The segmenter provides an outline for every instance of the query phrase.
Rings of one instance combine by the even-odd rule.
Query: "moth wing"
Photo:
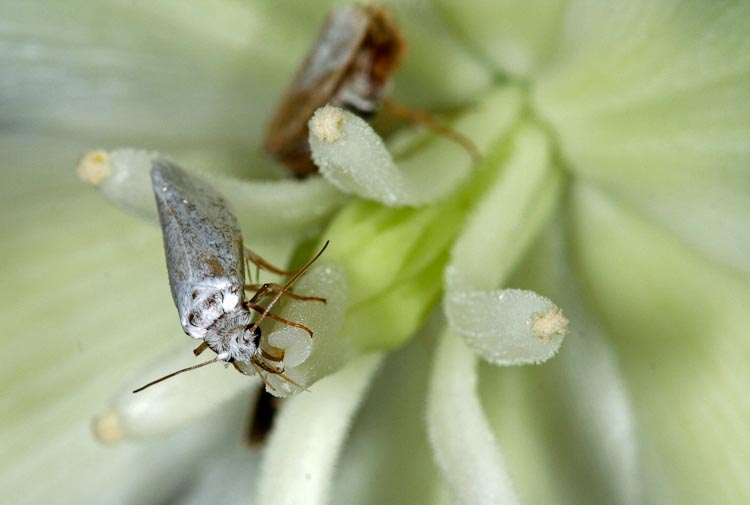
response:
[[[228,202],[211,186],[186,172],[169,160],[157,159],[152,162],[151,178],[162,230],[171,292],[184,326],[196,290],[229,290],[241,296],[245,278],[242,235],[236,218]]]
[[[319,35],[284,95],[266,131],[265,148],[270,154],[283,153],[297,144],[299,139],[307,140],[306,130],[308,120],[316,109],[328,103],[343,78],[349,64],[355,56],[367,33],[369,18],[363,10],[355,5],[343,5],[334,9],[328,17]]]

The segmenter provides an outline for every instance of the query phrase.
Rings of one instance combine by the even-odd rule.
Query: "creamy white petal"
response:
[[[0,373],[0,452],[0,486],[7,498],[16,504],[66,502],[90,504],[158,503],[183,486],[192,469],[190,463],[217,444],[224,426],[220,419],[212,422],[218,431],[200,429],[179,433],[148,448],[127,445],[115,452],[97,442],[91,431],[91,418],[126,376],[156,354],[162,353],[183,336],[172,302],[164,269],[162,243],[156,232],[104,205],[69,174],[77,155],[78,146],[54,139],[26,137],[22,139],[4,138],[2,153],[6,183],[0,186],[0,219],[7,236],[2,242],[0,317],[4,326],[4,357]]]

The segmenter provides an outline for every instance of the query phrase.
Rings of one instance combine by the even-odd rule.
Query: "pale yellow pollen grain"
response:
[[[548,310],[543,314],[538,314],[535,316],[531,326],[532,333],[537,337],[543,340],[547,340],[556,335],[560,335],[565,333],[569,322],[564,316],[560,308],[555,307]]]
[[[125,435],[122,429],[119,418],[114,412],[110,412],[103,415],[95,417],[93,421],[93,431],[95,436],[101,443],[108,444],[113,444],[124,439]]]
[[[80,161],[77,170],[79,178],[85,183],[95,186],[100,185],[104,180],[110,176],[112,172],[112,168],[108,154],[104,151],[92,151],[85,154]]]
[[[310,129],[313,135],[322,141],[331,144],[339,141],[345,137],[345,133],[343,129],[346,120],[342,110],[333,106],[327,105],[317,110],[310,121]]]

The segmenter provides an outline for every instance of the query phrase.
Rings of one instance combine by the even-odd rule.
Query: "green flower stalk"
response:
[[[360,118],[327,106],[312,117],[310,145],[322,177],[292,181],[256,151],[269,110],[313,37],[327,6],[293,2],[99,3],[7,3],[1,29],[3,158],[8,179],[0,188],[3,229],[3,315],[7,358],[3,365],[0,485],[12,503],[480,503],[747,503],[750,492],[745,476],[750,455],[748,383],[750,280],[750,8],[740,1],[603,2],[583,0],[534,2],[393,2],[410,50],[392,88],[395,100],[431,110],[451,110],[451,127],[473,141],[482,155],[478,162],[452,141],[412,126],[384,139]],[[182,334],[169,296],[158,229],[111,208],[69,176],[80,153],[102,146],[79,164],[80,175],[126,212],[156,223],[147,170],[156,151],[210,182],[232,202],[249,246],[278,265],[292,262],[326,238],[332,242],[322,261],[296,287],[302,293],[328,297],[327,305],[289,302],[280,314],[315,329],[315,339],[277,324],[266,335],[287,352],[288,375],[311,391],[297,394],[273,381],[285,401],[263,450],[244,448],[243,433],[261,382],[218,366],[204,367],[133,396],[131,387],[192,363],[191,342]]]

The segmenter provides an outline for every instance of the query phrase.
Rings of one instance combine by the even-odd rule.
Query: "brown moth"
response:
[[[388,8],[377,5],[339,5],[330,12],[319,35],[281,100],[267,128],[263,150],[285,164],[295,176],[304,177],[318,170],[310,158],[307,123],[316,109],[326,104],[332,104],[364,117],[372,116],[379,110],[391,77],[401,62],[407,45]]]

